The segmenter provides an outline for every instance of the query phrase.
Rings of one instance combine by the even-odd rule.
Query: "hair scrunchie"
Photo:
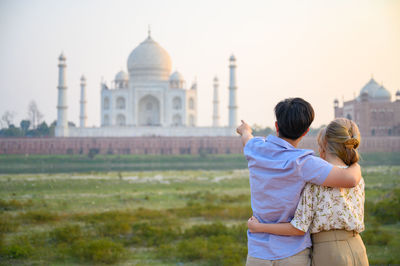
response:
[[[349,139],[344,142],[345,147],[348,149],[356,149],[359,145],[359,140],[355,138],[351,138]]]

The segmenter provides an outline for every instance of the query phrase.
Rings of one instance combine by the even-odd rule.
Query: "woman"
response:
[[[365,198],[364,189],[365,184],[362,178],[357,186],[350,189],[325,187],[307,183],[304,189],[294,217],[290,223],[270,224],[261,223],[253,216],[248,221],[248,226],[251,233],[257,233],[262,232],[281,235],[301,235],[310,231],[313,244],[312,259],[312,264],[317,266],[336,265],[369,265],[365,247],[359,233],[364,230],[364,202]],[[322,158],[334,165],[345,168],[359,160],[359,155],[357,151],[360,141],[360,135],[358,127],[353,121],[343,118],[333,120],[326,128],[321,130],[318,136],[319,151]]]

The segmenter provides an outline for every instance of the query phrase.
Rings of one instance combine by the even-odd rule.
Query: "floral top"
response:
[[[311,233],[317,233],[322,231],[326,231],[334,229],[344,229],[348,231],[355,231],[359,233],[364,230],[364,208],[365,194],[364,190],[365,184],[363,178],[355,188],[334,188],[321,186],[309,183],[305,186],[294,217],[291,222],[294,227],[305,232],[309,229]]]

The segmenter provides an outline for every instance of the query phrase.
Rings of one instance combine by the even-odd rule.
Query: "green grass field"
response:
[[[82,158],[82,163],[92,166],[108,160],[119,165],[118,171],[106,171],[102,168],[82,173],[83,167],[74,173],[73,169],[65,168],[64,173],[23,173],[44,158],[56,165],[62,165],[63,158],[69,163],[79,164],[79,160],[72,157],[0,156],[0,169],[9,169],[11,173],[0,174],[0,265],[69,265],[106,264],[131,265],[243,265],[247,254],[246,222],[251,213],[248,174],[247,169],[233,170],[231,166],[224,170],[199,170],[197,168],[212,169],[222,169],[221,164],[236,162],[242,164],[243,158],[236,155],[212,156],[208,155],[191,158],[151,156],[146,160],[143,156],[97,157],[93,160]],[[400,264],[400,167],[397,162],[398,155],[370,154],[371,165],[363,155],[363,174],[366,184],[366,230],[362,235],[367,247],[370,264]],[[150,170],[148,163],[159,160],[155,168],[170,169],[179,164],[184,169],[192,168],[197,170]],[[134,157],[140,171],[122,171],[120,165],[128,165]],[[15,174],[20,158],[25,165],[20,168],[21,173]],[[379,166],[375,165],[379,160],[386,161]]]
[[[6,174],[13,173],[59,173],[82,172],[99,172],[122,171],[137,171],[160,170],[226,170],[243,169],[247,168],[247,162],[242,154],[231,154],[221,155],[204,154],[200,155],[103,155],[95,155],[93,159],[86,155],[0,155],[0,173]],[[394,153],[370,153],[362,154],[361,165],[365,166],[368,165],[400,165],[400,152]]]
[[[189,265],[243,265],[247,253],[246,240],[246,220],[251,215],[248,176],[247,170],[227,170],[205,171],[195,170],[191,171],[156,171],[140,172],[61,174],[9,174],[0,176],[0,225],[1,243],[0,260],[2,264],[39,265],[78,265],[107,263],[125,265],[175,265],[180,262]],[[371,264],[379,264],[400,263],[400,223],[394,216],[394,221],[386,219],[384,224],[380,223],[380,213],[374,213],[377,205],[381,209],[382,202],[391,197],[394,191],[400,189],[400,167],[396,166],[364,167],[364,174],[368,204],[367,231],[364,238]]]

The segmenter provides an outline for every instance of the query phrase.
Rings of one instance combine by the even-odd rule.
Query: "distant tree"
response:
[[[56,120],[55,120],[50,124],[49,129],[49,135],[50,137],[54,137],[55,135]]]
[[[50,132],[50,130],[46,122],[45,121],[43,122],[37,127],[38,135],[41,136],[49,136]]]
[[[69,128],[70,127],[76,127],[75,123],[70,121],[68,123]]]
[[[307,136],[317,136],[321,129],[325,128],[327,126],[325,125],[321,125],[320,127],[316,128],[310,128],[309,132],[308,132]]]
[[[23,136],[23,133],[21,129],[17,127],[15,127],[12,123],[8,128],[4,128],[0,130],[0,136],[3,137],[19,137]]]
[[[20,123],[20,127],[22,132],[23,132],[24,135],[26,135],[29,129],[30,125],[30,121],[28,120],[22,120]]]
[[[9,128],[13,123],[14,118],[15,114],[14,112],[10,111],[6,111],[2,116],[0,121],[2,129],[3,128]]]
[[[37,125],[39,125],[43,118],[43,115],[39,110],[35,101],[31,101],[28,107],[28,116],[30,121],[33,128],[34,129],[36,129]]]
[[[271,134],[275,134],[275,130],[269,127],[263,128],[260,125],[254,124],[252,127],[253,131],[253,135],[258,136],[266,136]]]

